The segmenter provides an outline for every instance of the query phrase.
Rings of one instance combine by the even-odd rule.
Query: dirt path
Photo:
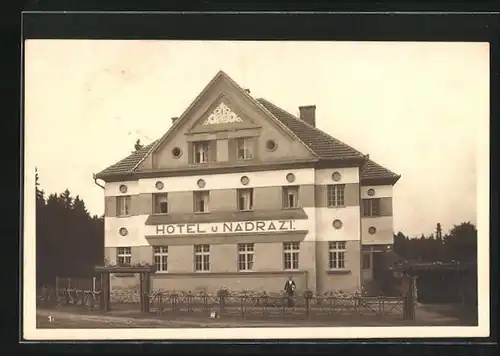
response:
[[[116,316],[100,315],[92,315],[78,314],[54,310],[37,310],[37,317],[38,327],[49,328],[97,328],[101,327],[112,328],[142,328],[148,327],[163,328],[203,328],[209,327],[213,328],[238,327],[281,327],[298,326],[297,323],[290,324],[290,322],[256,321],[226,321],[209,319],[203,320],[172,320]],[[319,324],[313,326],[325,326],[323,322],[323,325]]]

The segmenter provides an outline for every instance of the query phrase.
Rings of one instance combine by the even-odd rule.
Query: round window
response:
[[[174,147],[172,150],[172,155],[174,158],[178,158],[180,157],[182,153],[180,148],[178,147]]]
[[[334,172],[332,175],[332,179],[335,181],[340,181],[341,177],[341,174],[338,172]]]
[[[128,234],[128,230],[125,228],[120,228],[119,232],[121,236],[126,236]]]
[[[205,187],[206,183],[203,179],[199,179],[197,182],[198,187],[203,188]]]
[[[367,192],[368,196],[374,196],[375,194],[375,193],[374,189],[369,189]]]
[[[119,189],[121,193],[126,193],[127,191],[127,186],[123,184],[121,185],[120,185]]]
[[[368,231],[370,235],[371,234],[372,235],[376,233],[376,231],[377,231],[375,227],[371,226],[373,227],[369,227]]]
[[[343,225],[342,221],[338,219],[337,219],[333,221],[333,227],[336,229],[340,229]]]
[[[164,186],[163,182],[159,181],[157,181],[155,185],[155,186],[158,190],[162,190],[164,187]]]
[[[268,140],[266,143],[266,148],[270,151],[274,151],[277,147],[277,145],[275,141],[273,140]]]
[[[288,173],[286,176],[287,181],[291,183],[295,181],[295,175],[292,173]]]
[[[249,184],[249,178],[246,176],[242,176],[240,180],[243,185],[245,185]]]

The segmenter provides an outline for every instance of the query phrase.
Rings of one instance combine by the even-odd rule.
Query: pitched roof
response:
[[[361,172],[361,180],[371,180],[388,178],[398,180],[400,176],[371,160],[368,160],[364,166]]]
[[[108,167],[96,175],[99,176],[104,176],[116,174],[123,174],[130,173],[140,160],[146,156],[146,155],[156,142],[157,140],[148,145],[143,147],[137,151],[134,152],[130,155],[126,157],[114,164]]]
[[[306,122],[301,120],[293,115],[263,98],[257,99],[257,102],[261,104],[281,122],[286,126],[302,141],[311,148],[314,153],[321,159],[330,159],[352,157],[364,157],[365,155],[346,144],[336,139]]]
[[[275,118],[310,149],[320,160],[326,160],[352,158],[367,158],[367,156],[350,146],[338,140],[317,128],[302,120],[267,100],[262,98],[256,99],[250,96],[251,100],[266,111]],[[160,140],[160,138],[105,169],[95,176],[100,177],[132,173],[138,165],[151,151]],[[393,184],[401,177],[372,161],[368,160],[363,169],[361,175],[361,180],[368,180],[389,179],[393,181]],[[163,138],[171,131],[171,128]]]

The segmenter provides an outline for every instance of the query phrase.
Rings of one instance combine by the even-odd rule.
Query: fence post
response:
[[[96,277],[93,277],[92,282],[92,290],[95,294],[96,290]]]
[[[245,318],[244,307],[244,298],[245,298],[244,296],[240,296],[240,303],[241,311],[241,315],[243,319]]]
[[[306,316],[309,320],[311,318],[310,301],[310,300],[309,296],[306,296],[305,299],[305,306],[306,312]]]

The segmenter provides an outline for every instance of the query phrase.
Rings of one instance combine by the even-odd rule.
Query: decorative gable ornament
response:
[[[228,106],[221,102],[219,105],[207,119],[203,121],[202,125],[222,124],[233,123],[243,122],[242,118],[233,112]]]

